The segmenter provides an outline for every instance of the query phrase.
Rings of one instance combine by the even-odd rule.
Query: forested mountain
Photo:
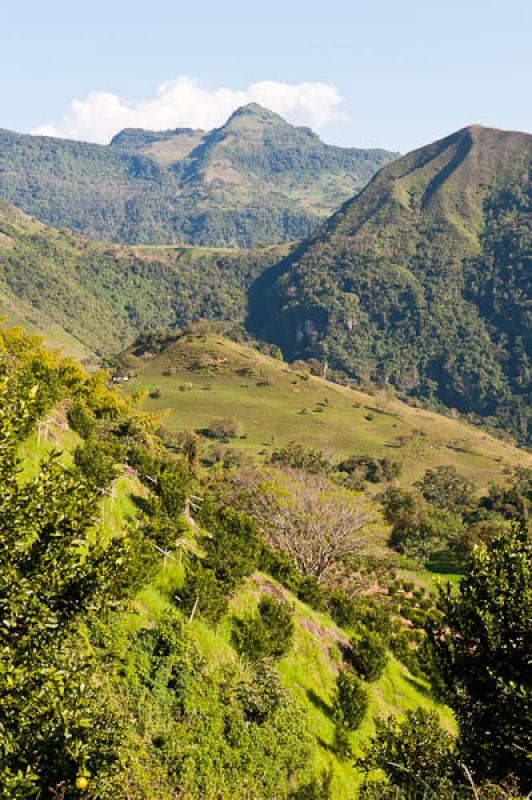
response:
[[[531,184],[532,136],[472,126],[409,154],[386,166],[357,197],[347,204],[283,262],[260,277],[251,291],[250,325],[257,334],[278,344],[288,358],[315,357],[358,378],[393,384],[408,395],[419,395],[486,418],[495,418],[523,442],[531,442],[532,261]]]
[[[46,223],[69,228],[92,237],[109,241],[148,244],[188,243],[198,245],[247,247],[255,244],[294,240],[309,235],[316,225],[364,185],[379,168],[397,155],[383,150],[349,149],[325,145],[311,129],[291,126],[279,116],[253,103],[237,110],[222,127],[209,132],[181,129],[157,133],[141,130],[123,130],[108,146],[0,131],[0,197]]]
[[[242,321],[246,312],[246,289],[265,267],[278,261],[288,250],[287,244],[239,251],[219,249],[176,247],[132,247],[99,243],[69,232],[46,226],[0,200],[0,315],[6,315],[11,322],[23,323],[29,330],[44,335],[48,343],[63,346],[81,359],[118,351],[135,339],[140,331],[156,328],[171,329],[200,317]]]

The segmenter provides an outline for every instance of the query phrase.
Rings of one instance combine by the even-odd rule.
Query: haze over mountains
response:
[[[254,103],[236,110],[222,127],[209,132],[187,129],[158,132],[130,129],[120,132],[108,146],[0,131],[0,197],[46,223],[75,230],[91,237],[116,242],[152,244],[184,243],[213,246],[243,246],[300,239],[368,182],[377,170],[398,155],[382,150],[347,149],[324,144],[311,129],[292,126],[274,113]]]
[[[503,426],[522,442],[530,442],[532,329],[531,266],[531,136],[472,126],[387,164],[367,186],[301,244],[236,251],[167,247],[130,247],[89,242],[72,233],[50,229],[4,204],[0,209],[1,309],[64,344],[86,347],[89,353],[117,351],[144,329],[172,329],[201,317],[246,322],[254,335],[279,345],[287,359],[316,358],[362,382],[390,383],[406,395],[419,396]],[[220,207],[218,219],[231,219],[231,234],[205,218],[210,240],[222,245],[238,230],[242,197],[265,196],[265,204],[257,225],[274,239],[267,194],[275,179],[302,197],[306,184],[316,198],[327,180],[343,175],[344,186],[355,179],[345,165],[360,163],[358,152],[326,147],[310,130],[293,128],[271,113],[252,105],[236,112],[226,126],[207,135],[197,131],[157,133],[125,130],[107,147],[21,136],[21,150],[1,147],[3,165],[19,151],[16,181],[27,190],[14,198],[22,207],[29,197],[37,205],[47,196],[54,215],[61,215],[63,205],[97,227],[113,218],[98,215],[93,194],[79,194],[77,207],[71,199],[83,181],[107,191],[108,184],[97,178],[100,168],[151,170],[156,177],[134,177],[143,185],[165,186],[163,175],[173,174],[198,187],[196,197]],[[49,175],[63,163],[57,186],[42,172],[43,194],[28,179],[20,159],[30,166],[27,148],[34,143],[53,152]],[[143,229],[147,237],[163,235],[168,219],[153,190],[146,202],[153,202],[153,228],[143,228],[147,219],[126,203],[122,208],[131,231]],[[224,193],[231,211],[223,209],[219,199]],[[120,194],[126,185],[109,181]],[[71,180],[70,193],[61,193]]]

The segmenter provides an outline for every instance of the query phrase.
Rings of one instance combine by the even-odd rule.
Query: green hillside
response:
[[[75,234],[43,225],[7,204],[0,202],[0,314],[34,332],[42,334],[51,345],[63,347],[78,358],[94,361],[96,355],[115,352],[126,346],[144,329],[170,329],[200,317],[236,320],[243,320],[246,312],[245,289],[261,271],[288,251],[288,245],[268,246],[247,251],[220,249],[177,247],[131,247],[105,244],[85,239]]]
[[[162,352],[154,353],[141,347],[127,349],[121,360],[132,377],[127,384],[127,391],[145,390],[151,394],[146,400],[146,409],[168,412],[163,425],[174,432],[187,428],[203,432],[216,417],[236,417],[242,426],[241,436],[230,440],[229,447],[261,459],[293,440],[322,449],[336,461],[354,454],[389,458],[402,464],[402,481],[408,484],[419,478],[426,468],[451,464],[481,487],[500,477],[504,469],[514,465],[532,466],[532,456],[455,419],[408,406],[394,397],[392,393],[379,391],[372,395],[344,387],[309,374],[304,365],[294,367],[208,330],[204,333],[193,327],[162,347]]]
[[[531,375],[531,254],[532,233],[530,225],[532,136],[472,126],[409,154],[383,168],[362,193],[348,203],[282,263],[261,275],[252,289],[249,325],[256,334],[279,344],[288,359],[313,356],[363,381],[369,379],[468,413],[472,413],[501,425],[523,442],[530,443]]]
[[[318,223],[368,182],[374,172],[397,155],[381,150],[358,150],[325,145],[310,129],[293,127],[277,115],[253,103],[236,111],[221,128],[208,132],[185,129],[156,133],[139,130],[124,130],[107,146],[0,131],[0,197],[54,227],[66,227],[93,238],[140,244],[191,244],[205,246],[249,247],[259,244],[294,240],[308,235]]]

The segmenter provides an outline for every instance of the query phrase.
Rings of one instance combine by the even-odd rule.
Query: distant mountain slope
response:
[[[94,242],[69,232],[48,227],[0,201],[0,315],[6,315],[11,322],[22,323],[31,330],[45,335],[49,343],[62,346],[79,358],[89,358],[99,353],[115,352],[131,342],[142,329],[170,329],[198,318],[243,320],[246,309],[246,288],[262,270],[288,252],[288,245],[272,246],[245,251],[182,247],[132,247]]]
[[[350,201],[288,259],[259,278],[252,290],[250,320],[254,332],[279,344],[288,358],[316,356],[353,375],[394,384],[406,393],[433,397],[449,406],[497,420],[522,441],[531,443],[532,309],[532,186],[530,175],[532,160],[532,136],[472,126],[409,154],[385,167],[357,197]]]
[[[253,103],[236,111],[223,126],[207,133],[189,129],[160,132],[124,130],[107,146],[51,138],[31,136],[0,130],[0,197],[44,222],[59,227],[66,227],[95,238],[118,242],[148,244],[184,243],[213,246],[243,246],[299,239],[310,234],[317,224],[368,182],[375,172],[397,155],[383,150],[356,150],[325,145],[310,129],[292,126],[277,115]]]

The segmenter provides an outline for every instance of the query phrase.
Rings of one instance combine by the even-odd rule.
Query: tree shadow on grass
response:
[[[432,688],[425,685],[420,681],[413,676],[408,675],[404,674],[404,678],[406,682],[414,688],[417,692],[433,702],[441,702],[435,694]]]
[[[318,710],[324,714],[331,720],[333,715],[333,710],[331,706],[327,703],[312,689],[305,689],[306,693],[309,700]]]
[[[426,564],[427,571],[437,574],[448,574],[459,575],[463,574],[463,568],[456,553],[449,549],[433,552],[429,560]]]

